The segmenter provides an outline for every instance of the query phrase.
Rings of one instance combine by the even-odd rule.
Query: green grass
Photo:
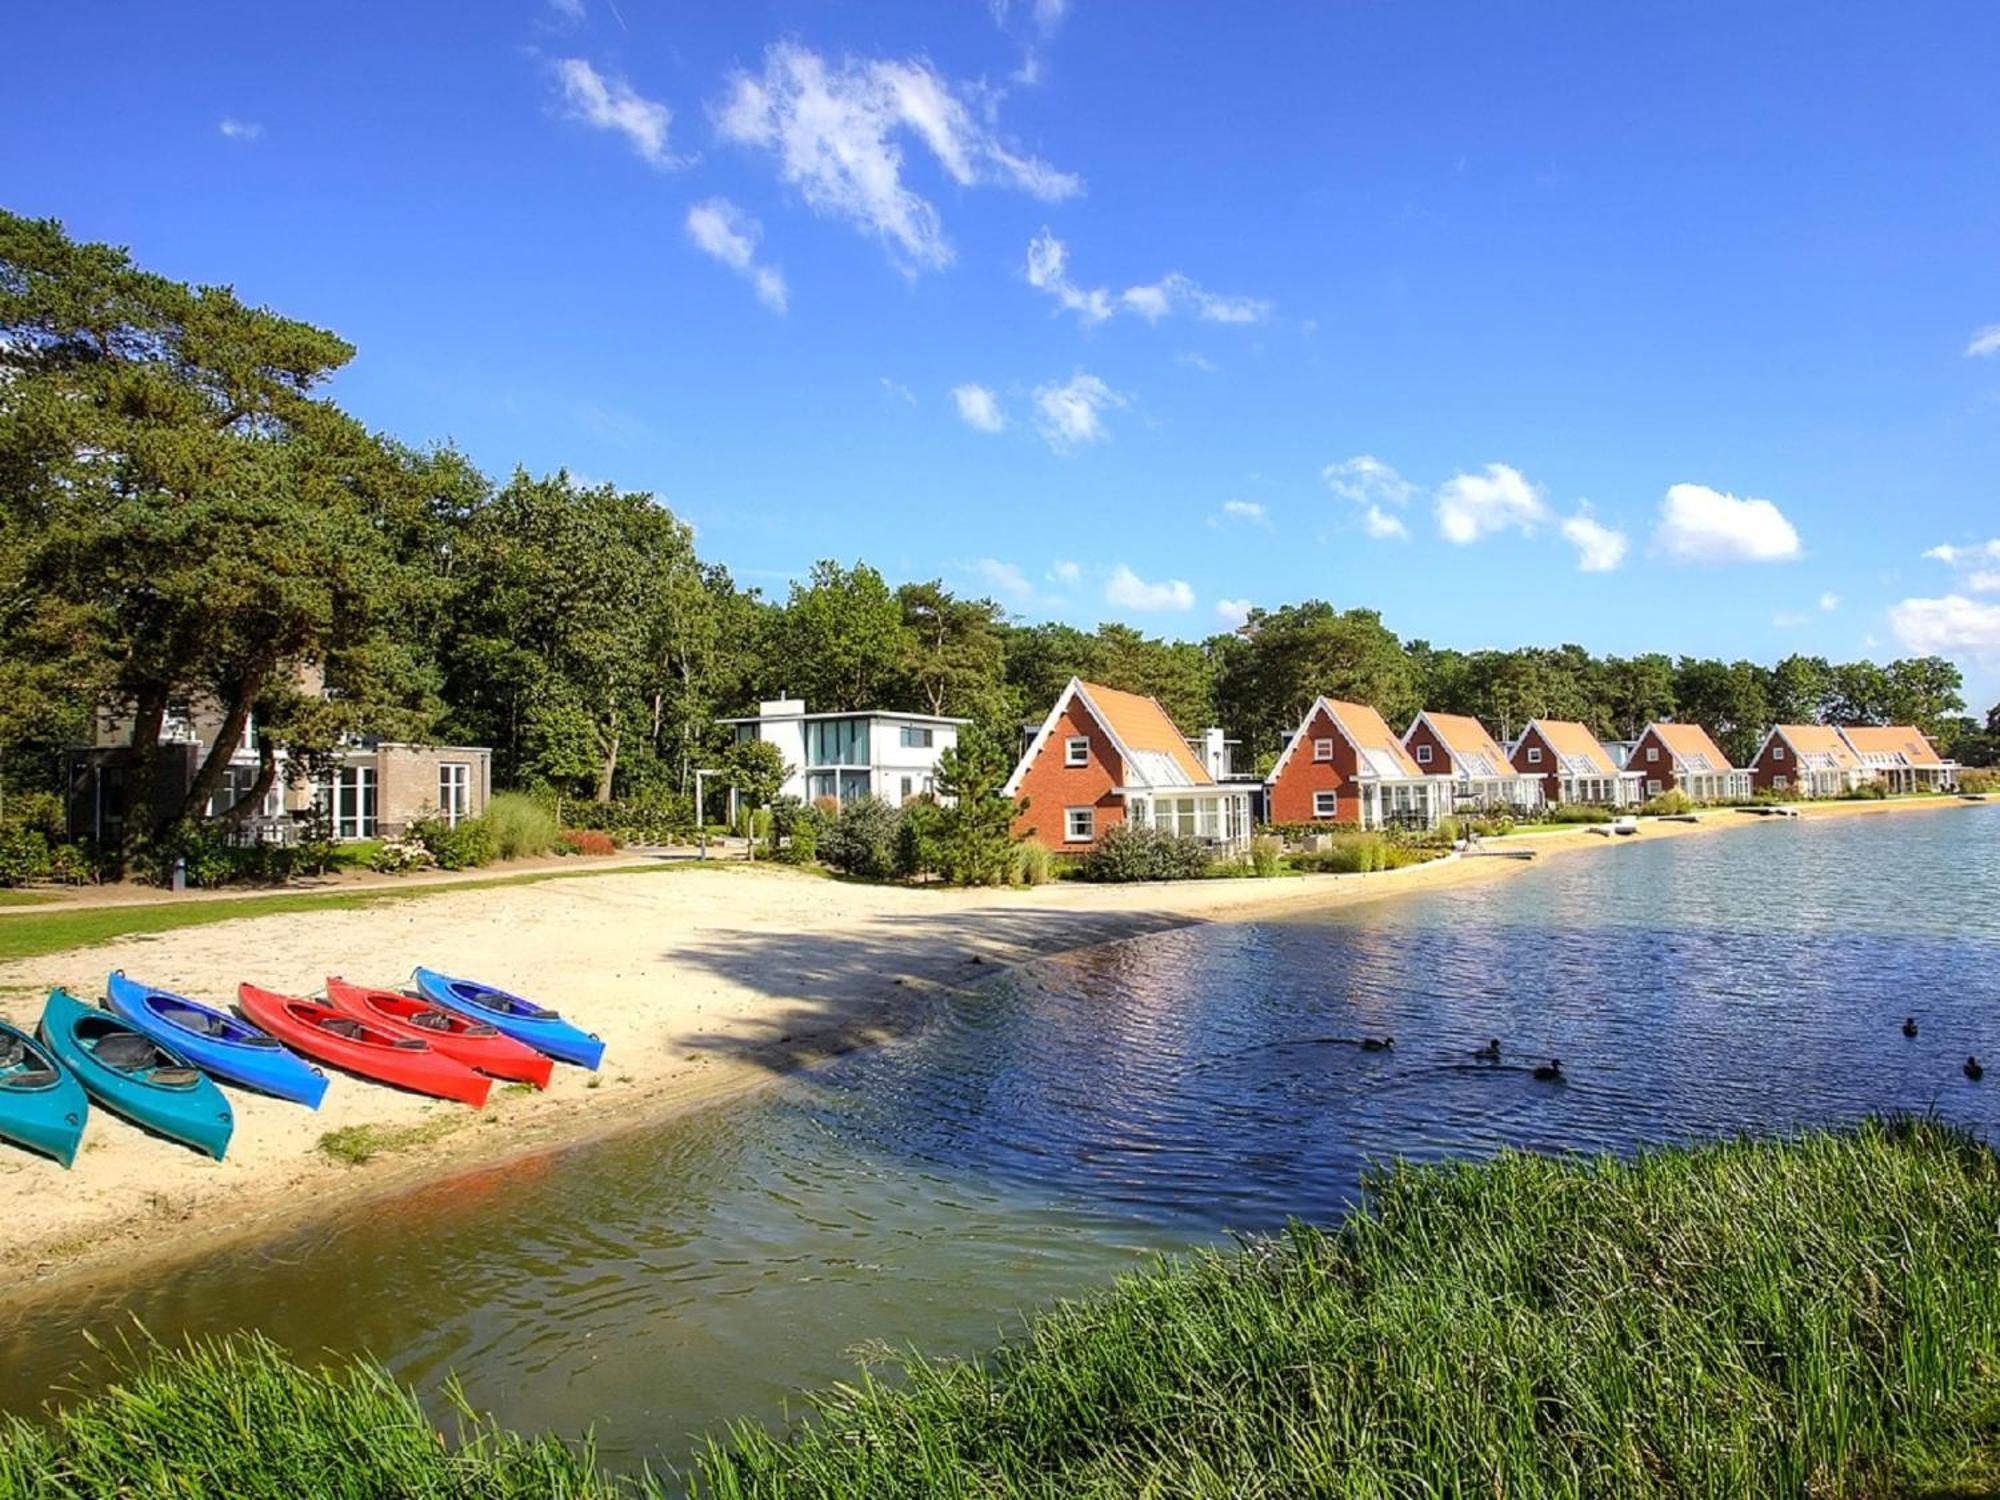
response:
[[[1397,1170],[1372,1182],[1369,1210],[1330,1235],[1299,1227],[1274,1241],[1175,1263],[1039,1317],[1027,1337],[979,1363],[909,1360],[894,1386],[870,1377],[817,1399],[814,1421],[777,1435],[745,1425],[705,1455],[699,1492],[710,1497],[1173,1497],[1408,1496],[1618,1497],[1863,1496],[1955,1493],[1993,1455],[2000,1397],[2000,1159],[1969,1137],[1933,1124],[1892,1124],[1778,1144],[1728,1144],[1651,1154],[1632,1164],[1508,1155],[1490,1163]]]
[[[695,866],[691,861],[616,867],[545,870],[478,880],[416,886],[405,890],[376,888],[364,891],[297,892],[229,899],[175,900],[62,910],[0,919],[0,962],[92,947],[121,937],[151,935],[189,927],[261,916],[324,910],[355,910],[386,902],[418,899],[434,895],[597,876],[661,873]],[[713,863],[710,868],[735,868],[734,864]]]
[[[394,1125],[367,1123],[345,1127],[322,1134],[317,1144],[318,1151],[332,1161],[350,1166],[359,1166],[378,1157],[432,1142],[454,1133],[470,1121],[470,1114],[438,1114],[421,1122],[405,1125]]]
[[[47,904],[55,899],[51,894],[0,888],[0,907],[12,907],[31,906]]]

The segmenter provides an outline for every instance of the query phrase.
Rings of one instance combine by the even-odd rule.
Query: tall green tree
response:
[[[935,784],[943,804],[931,849],[939,874],[948,882],[965,885],[999,884],[1011,877],[1013,858],[1012,822],[1018,811],[1026,811],[1026,798],[1016,803],[1001,792],[1012,767],[1012,758],[999,739],[976,725],[965,728],[955,745],[940,755]]]
[[[940,580],[905,584],[895,592],[902,615],[902,677],[905,685],[901,707],[990,721],[1002,711],[1005,645],[1000,629],[1002,609],[991,599],[963,599],[953,595]]]
[[[908,653],[903,608],[878,571],[859,561],[851,569],[826,559],[815,564],[807,583],[794,585],[778,633],[782,647],[767,669],[779,679],[764,686],[803,697],[812,711],[848,711],[888,706],[882,700],[893,688]]]

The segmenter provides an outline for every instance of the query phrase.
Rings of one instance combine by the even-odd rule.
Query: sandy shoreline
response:
[[[1471,856],[1377,876],[1328,876],[1109,887],[1066,883],[1027,890],[940,890],[852,884],[779,868],[737,865],[453,891],[369,907],[245,917],[0,965],[0,1016],[30,1027],[53,983],[94,997],[112,968],[221,1004],[242,978],[304,994],[333,974],[382,985],[400,982],[418,962],[483,978],[552,1003],[609,1043],[600,1075],[562,1067],[546,1094],[498,1089],[484,1111],[428,1101],[337,1074],[319,1112],[232,1089],[238,1129],[226,1162],[209,1162],[96,1109],[73,1172],[11,1148],[0,1148],[0,1181],[14,1191],[0,1234],[0,1264],[20,1297],[61,1279],[103,1273],[134,1254],[188,1256],[227,1238],[266,1233],[331,1207],[427,1178],[526,1156],[727,1100],[790,1070],[891,1035],[921,1018],[939,990],[971,983],[1008,965],[1163,928],[1376,900],[1462,882],[1504,878],[1532,866],[1528,860]],[[1696,823],[1648,823],[1637,840],[1607,838],[1582,828],[1494,841],[1490,849],[1533,848],[1537,859],[1751,824],[1743,813],[1715,812]],[[348,1127],[436,1136],[353,1167],[330,1160],[318,1147],[323,1134]],[[1919,802],[1806,804],[1805,817],[1868,815],[1970,805],[1944,798]]]

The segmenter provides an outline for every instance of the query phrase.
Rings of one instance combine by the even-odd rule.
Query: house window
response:
[[[1772,748],[1772,760],[1781,761],[1785,759],[1786,753],[1784,745],[1780,744],[1774,744]]]
[[[1648,763],[1653,763],[1658,761],[1658,746],[1648,746],[1646,754],[1646,759]]]
[[[373,838],[377,831],[377,773],[374,767],[343,767],[334,774],[327,789],[334,838],[342,840]]]
[[[1780,791],[1788,789],[1791,783],[1787,776],[1781,774],[1773,776],[1772,781],[1773,788]]]
[[[805,727],[806,759],[808,766],[864,766],[870,764],[869,723],[865,717],[807,721]]]
[[[1662,790],[1662,782],[1656,778],[1649,778],[1646,783],[1647,792],[1649,796],[1659,795]]]
[[[1066,809],[1065,842],[1078,843],[1089,842],[1094,839],[1094,826],[1095,810],[1091,806]]]
[[[1539,746],[1529,746],[1526,755],[1527,762],[1531,765],[1540,765],[1542,758],[1542,752]]]
[[[1087,736],[1074,736],[1066,739],[1064,763],[1066,767],[1083,767],[1089,763],[1090,753],[1090,742]]]
[[[467,763],[445,762],[438,766],[438,807],[448,826],[455,827],[461,820],[471,816],[470,784],[472,767]]]
[[[1430,765],[1432,760],[1432,747],[1428,744],[1418,744],[1415,749],[1415,761],[1421,765]]]
[[[1337,816],[1337,794],[1332,791],[1315,791],[1313,799],[1313,814],[1316,819],[1329,819]]]
[[[905,725],[900,729],[900,745],[905,748],[931,748],[933,744],[933,728]]]
[[[901,801],[905,803],[911,801],[914,795],[914,780],[912,776],[905,775],[900,778],[900,793]]]
[[[1313,752],[1312,757],[1314,762],[1331,762],[1333,758],[1333,749],[1334,741],[1330,738],[1318,738],[1313,741]]]

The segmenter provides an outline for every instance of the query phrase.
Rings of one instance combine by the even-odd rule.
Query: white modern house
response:
[[[828,797],[844,803],[868,795],[896,805],[934,792],[937,762],[946,749],[953,747],[967,719],[887,710],[810,713],[804,701],[783,696],[759,703],[757,715],[718,720],[732,728],[736,742],[759,740],[776,746],[790,772],[779,793],[809,802]]]

